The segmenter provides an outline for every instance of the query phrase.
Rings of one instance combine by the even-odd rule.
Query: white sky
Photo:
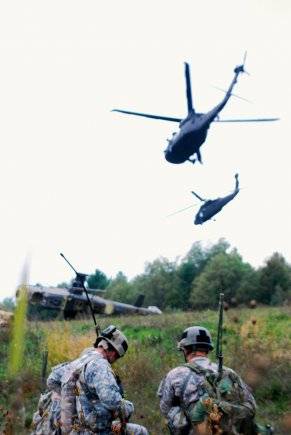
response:
[[[222,236],[253,266],[260,266],[274,251],[279,251],[291,263],[290,140],[291,117],[290,104],[290,18],[291,4],[289,0],[229,0],[212,1],[180,0],[64,1],[16,1],[0,2],[0,136],[1,152],[0,167],[1,213],[0,217],[1,265],[0,299],[13,295],[20,281],[24,264],[28,263],[29,282],[51,285],[70,280],[74,274],[58,253],[63,252],[79,272],[92,273],[98,268],[113,278],[119,270],[131,278],[143,272],[145,262],[163,256],[172,259],[185,255],[195,241],[215,243]],[[221,118],[280,116],[280,122],[265,124],[212,124],[207,140],[201,149],[204,165],[172,165],[164,159],[165,140],[178,128],[177,124],[128,116],[110,112],[115,108],[179,117],[187,116],[183,61],[190,62],[194,106],[199,111],[208,111],[224,97],[214,86],[227,88],[233,76],[233,68],[241,62],[245,51],[249,51],[245,68],[252,74],[240,76],[234,92],[250,100],[252,105],[233,97],[221,114]],[[197,202],[190,192],[194,190],[203,197],[212,199],[226,194],[233,189],[235,172],[239,172],[242,191],[216,218],[200,227],[192,224],[199,206],[167,219],[168,214]]]

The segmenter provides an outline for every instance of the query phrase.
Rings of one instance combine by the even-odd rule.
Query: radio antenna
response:
[[[76,270],[64,255],[65,254],[61,253],[60,254],[75,273],[77,277],[80,281],[82,287],[85,292],[87,299],[91,312],[96,330],[97,336],[98,337],[99,336],[99,332],[100,330],[99,325],[97,325],[96,319],[94,313],[91,301],[88,294],[87,290],[84,283],[85,277],[85,275],[78,272]]]

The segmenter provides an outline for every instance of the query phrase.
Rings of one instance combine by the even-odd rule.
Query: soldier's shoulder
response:
[[[53,367],[52,368],[52,372],[56,372],[63,369],[67,368],[71,363],[69,362],[65,362],[61,363]]]
[[[189,372],[190,369],[187,367],[183,365],[179,366],[178,366],[169,371],[167,375],[166,376],[168,379],[180,377],[186,376]]]
[[[110,369],[111,367],[107,360],[103,358],[100,354],[97,354],[92,356],[92,359],[89,360],[86,365],[86,373],[93,371],[102,371]]]

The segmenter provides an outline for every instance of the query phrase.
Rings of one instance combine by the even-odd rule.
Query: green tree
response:
[[[11,297],[7,297],[3,299],[1,303],[0,301],[0,310],[11,312],[14,311],[16,304],[15,305],[15,300]]]
[[[282,255],[276,252],[266,261],[266,265],[259,270],[259,284],[258,301],[265,304],[271,304],[282,303],[282,299],[283,301],[285,295],[288,300],[290,296],[291,284],[291,268]]]
[[[165,258],[161,257],[151,263],[147,263],[145,267],[145,273],[136,277],[132,283],[134,287],[136,294],[145,294],[145,305],[155,305],[163,310],[166,308],[180,308],[182,303],[181,285],[181,281],[176,272],[177,265],[176,262],[172,262]]]
[[[190,301],[192,308],[197,309],[210,308],[215,308],[217,305],[220,292],[224,293],[226,301],[238,295],[243,295],[241,290],[246,286],[247,278],[252,275],[252,267],[247,263],[243,263],[242,258],[235,248],[229,253],[223,252],[213,256],[204,268],[202,272],[194,282],[190,297]]]
[[[103,290],[104,289],[108,286],[110,282],[110,278],[107,277],[103,272],[98,269],[96,269],[94,274],[90,274],[87,278],[87,284],[89,288],[94,289],[99,289]]]
[[[212,245],[210,244],[204,248],[200,240],[194,243],[189,251],[186,255],[182,260],[177,270],[177,274],[181,281],[180,288],[180,298],[181,302],[180,307],[184,310],[190,309],[189,302],[190,295],[193,285],[193,281],[200,275],[204,268],[214,256],[220,253],[226,253],[227,249],[230,247],[229,243],[225,241],[222,237],[216,244]]]
[[[117,301],[126,303],[133,304],[135,300],[135,296],[132,284],[128,280],[126,276],[122,272],[118,272],[115,278],[111,280],[109,284],[106,288],[105,298],[110,299]]]

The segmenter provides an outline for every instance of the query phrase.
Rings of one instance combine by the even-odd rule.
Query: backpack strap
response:
[[[206,369],[197,364],[197,363],[193,360],[182,365],[185,367],[186,366],[187,367],[193,371],[198,374],[203,374],[205,377],[206,383],[204,391],[200,388],[200,392],[201,390],[203,394],[205,393],[209,393],[207,394],[211,395],[215,394],[215,388],[212,381],[213,376],[217,373],[210,369]]]
[[[89,400],[94,399],[96,399],[96,396],[93,397],[85,383],[85,372],[86,368],[89,363],[97,358],[97,354],[94,353],[87,356],[82,364],[82,365],[80,369],[80,374],[78,380],[84,392],[88,398]]]
[[[199,366],[193,361],[193,362],[186,363],[181,366],[182,367],[187,367],[190,369],[188,374],[185,379],[181,389],[181,406],[184,411],[188,417],[188,411],[185,406],[182,402],[182,399],[188,383],[191,377],[193,371],[198,374],[203,374],[207,375],[207,371],[208,372],[212,374],[213,372],[209,370],[205,369],[204,369]],[[199,396],[202,396],[205,392],[209,392],[209,390],[207,387],[203,388],[202,389],[200,385],[197,385],[197,389],[199,393]]]
[[[193,360],[189,362],[188,362],[182,365],[185,366],[196,372],[198,374],[211,374],[216,373],[212,370],[203,368],[194,361]]]

